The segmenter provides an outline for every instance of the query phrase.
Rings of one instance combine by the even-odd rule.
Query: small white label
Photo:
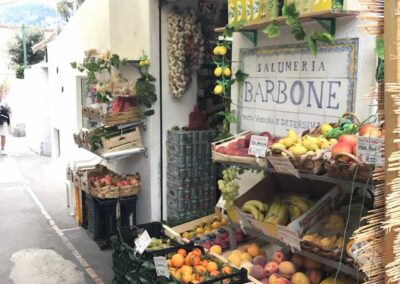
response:
[[[278,237],[281,242],[285,243],[291,247],[299,251],[301,250],[300,240],[297,234],[298,233],[296,233],[288,228],[283,226],[278,226]]]
[[[145,230],[137,240],[135,240],[135,243],[136,251],[142,254],[147,247],[148,247],[151,242],[151,239],[147,231]]]
[[[361,136],[357,136],[357,141],[356,154],[359,160],[366,164],[371,164],[379,166],[384,166],[384,157],[381,149],[384,143],[384,139],[382,138],[367,137]]]
[[[166,260],[167,259],[163,256],[159,256],[153,258],[157,275],[158,276],[164,276],[168,278],[170,275]]]
[[[279,173],[284,173],[293,175],[297,177],[298,178],[300,178],[298,170],[295,168],[289,159],[290,158],[282,157],[267,157],[268,160],[271,164],[274,169]]]
[[[217,204],[215,205],[218,207],[222,209],[226,209],[225,208],[226,201],[222,198],[224,197],[221,196]]]
[[[252,135],[251,138],[249,147],[248,154],[252,155],[256,157],[265,157],[268,146],[268,137],[264,136],[262,136]]]
[[[244,233],[246,233],[245,228],[250,228],[252,227],[250,222],[249,218],[253,218],[249,215],[243,212],[238,212],[238,221],[240,225],[241,229]]]

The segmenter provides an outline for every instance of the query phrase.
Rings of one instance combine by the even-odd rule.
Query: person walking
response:
[[[8,128],[10,124],[10,119],[11,109],[6,101],[4,97],[4,93],[5,91],[4,86],[0,86],[0,142],[1,140],[0,145],[1,146],[0,151],[0,155],[5,155],[5,151],[6,137],[8,133]]]

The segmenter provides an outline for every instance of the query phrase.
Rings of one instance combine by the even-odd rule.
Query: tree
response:
[[[34,54],[31,47],[43,40],[44,36],[43,31],[37,28],[30,28],[26,30],[26,41],[27,63],[28,65],[32,65],[41,62],[45,56],[45,52],[42,50],[40,50],[35,53]],[[18,31],[15,35],[13,39],[8,43],[8,51],[12,63],[17,66],[24,64],[23,49],[22,31]]]
[[[68,22],[69,18],[72,16],[74,9],[74,4],[72,1],[66,0],[62,0],[57,3],[57,10],[60,15],[64,20],[66,22]]]

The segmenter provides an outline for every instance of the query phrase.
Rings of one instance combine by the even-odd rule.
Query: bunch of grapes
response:
[[[218,181],[218,186],[223,198],[225,201],[225,208],[227,209],[231,208],[234,204],[234,200],[239,196],[239,184],[235,181],[238,177],[238,170],[232,167],[230,167],[222,171],[223,175],[223,179],[219,180]]]

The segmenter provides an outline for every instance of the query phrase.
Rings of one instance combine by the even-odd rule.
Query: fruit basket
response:
[[[360,182],[367,182],[372,179],[373,167],[369,165],[362,163],[357,157],[352,154],[344,152],[340,152],[336,154],[334,159],[327,158],[324,163],[324,167],[327,172],[329,176],[349,180],[354,180]]]

